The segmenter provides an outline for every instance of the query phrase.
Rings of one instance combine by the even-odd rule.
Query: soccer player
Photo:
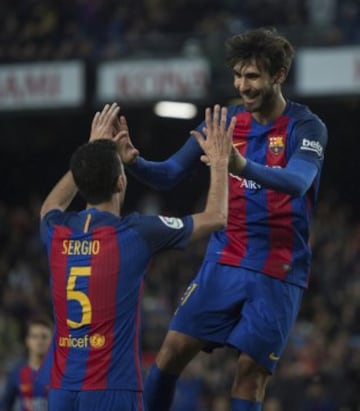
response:
[[[3,396],[0,400],[0,411],[10,411],[14,409],[15,404],[19,404],[18,409],[22,411],[47,411],[47,387],[36,380],[37,373],[49,348],[52,334],[52,326],[48,320],[41,318],[34,318],[28,322],[25,343],[27,351],[27,357],[23,360],[9,373],[4,390]]]
[[[210,109],[206,110],[205,140],[201,134],[194,130],[193,134],[211,161],[211,181],[205,210],[201,213],[181,218],[173,218],[161,216],[145,216],[135,213],[124,217],[120,216],[126,188],[126,178],[118,151],[126,134],[126,130],[112,135],[118,121],[119,106],[105,106],[102,112],[94,116],[90,141],[76,150],[70,161],[70,170],[55,186],[43,203],[41,211],[41,234],[46,244],[50,267],[52,296],[55,316],[55,333],[46,363],[40,372],[40,378],[46,378],[50,368],[49,411],[56,411],[120,411],[143,411],[141,367],[140,362],[140,305],[144,272],[153,254],[163,249],[185,247],[189,241],[226,226],[228,200],[227,173],[235,119],[225,129],[227,110],[216,105],[212,118]],[[87,208],[79,212],[65,212],[78,189],[87,203]]]
[[[282,86],[288,74],[294,54],[293,48],[289,41],[274,30],[256,29],[237,35],[227,40],[227,62],[233,71],[234,85],[242,100],[242,104],[228,107],[228,118],[236,117],[229,177],[229,221],[227,227],[212,234],[202,267],[188,288],[170,324],[169,330],[146,381],[144,396],[148,411],[169,410],[176,380],[186,365],[200,350],[211,351],[214,347],[228,345],[239,351],[236,375],[231,390],[231,410],[236,411],[260,411],[269,375],[273,373],[280,358],[297,315],[304,290],[308,284],[311,255],[309,244],[309,227],[317,196],[328,131],[322,121],[305,106],[286,99],[282,92]],[[151,162],[139,157],[129,137],[122,156],[132,174],[153,187],[164,189],[171,187],[184,177],[201,155],[204,163],[210,162],[195,139],[191,136],[180,150],[163,162]]]

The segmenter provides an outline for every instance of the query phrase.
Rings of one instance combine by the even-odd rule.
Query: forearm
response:
[[[205,212],[219,217],[219,220],[226,224],[228,212],[228,161],[222,161],[210,167],[210,185],[205,208]]]
[[[54,187],[48,195],[43,204],[41,210],[41,216],[45,215],[49,210],[54,209],[59,209],[63,211],[67,209],[70,204],[77,193],[78,189],[77,188],[71,171],[68,171],[60,180]]]
[[[146,160],[142,157],[138,157],[133,165],[127,167],[127,170],[138,180],[154,189],[163,190],[169,189],[176,185],[182,179],[187,172],[173,160],[169,159],[161,162],[155,162]]]
[[[195,139],[191,136],[184,145],[176,153],[166,160],[157,162],[145,160],[144,158],[138,157],[133,165],[127,167],[127,170],[136,178],[146,184],[156,189],[168,189],[173,187],[185,177],[190,169],[192,168],[195,162],[199,160],[202,151]]]
[[[304,195],[311,185],[318,171],[315,164],[299,159],[292,159],[285,168],[275,168],[269,167],[247,160],[244,168],[240,169],[237,173],[233,168],[232,172],[247,179],[252,180],[266,188],[282,192],[294,196],[299,196]]]
[[[226,161],[220,163],[211,165],[210,170],[210,185],[208,193],[206,205],[204,211],[201,213],[193,215],[194,227],[192,238],[192,240],[200,238],[209,234],[214,231],[219,230],[225,227],[227,223],[228,211],[228,162]]]

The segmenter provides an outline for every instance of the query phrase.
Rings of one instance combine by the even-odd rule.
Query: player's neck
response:
[[[95,205],[88,204],[86,208],[95,208],[100,211],[104,211],[113,214],[118,217],[121,215],[121,201],[120,196],[113,196],[113,198],[108,202],[106,202]]]
[[[43,362],[44,356],[33,355],[29,354],[28,361],[28,366],[34,370],[38,370]]]
[[[286,108],[286,101],[284,97],[281,92],[280,92],[275,98],[271,105],[270,103],[269,105],[269,109],[268,110],[264,110],[260,112],[256,112],[252,113],[252,115],[257,122],[261,124],[265,125],[275,120],[284,113],[284,112]]]

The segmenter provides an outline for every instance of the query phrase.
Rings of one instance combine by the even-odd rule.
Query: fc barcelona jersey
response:
[[[142,383],[140,361],[140,306],[143,276],[150,259],[157,251],[168,248],[185,248],[192,231],[192,218],[188,216],[182,219],[171,218],[159,216],[145,216],[135,213],[123,218],[93,208],[77,212],[64,212],[53,210],[46,214],[41,223],[41,233],[47,249],[51,278],[51,289],[54,309],[55,331],[50,351],[40,373],[41,380],[49,380],[51,388],[60,388],[72,390],[118,389],[142,391]]]
[[[307,286],[311,256],[311,251],[308,243],[310,223],[318,192],[321,171],[327,139],[327,131],[323,122],[305,106],[288,101],[285,112],[273,122],[266,125],[260,125],[242,105],[230,107],[228,111],[228,121],[235,115],[237,119],[233,137],[234,145],[239,152],[248,159],[267,167],[285,168],[290,158],[297,157],[305,160],[304,167],[308,161],[317,165],[318,173],[310,189],[302,196],[293,196],[266,188],[254,181],[230,174],[229,179],[229,215],[227,228],[213,234],[207,250],[206,259],[226,264],[248,268],[303,287]]]

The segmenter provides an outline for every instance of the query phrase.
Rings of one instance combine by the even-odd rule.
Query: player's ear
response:
[[[274,84],[278,84],[280,85],[285,81],[287,76],[287,72],[285,68],[283,67],[274,75],[273,80]]]
[[[116,184],[116,192],[121,192],[125,190],[126,184],[124,174],[122,174],[118,176]]]

